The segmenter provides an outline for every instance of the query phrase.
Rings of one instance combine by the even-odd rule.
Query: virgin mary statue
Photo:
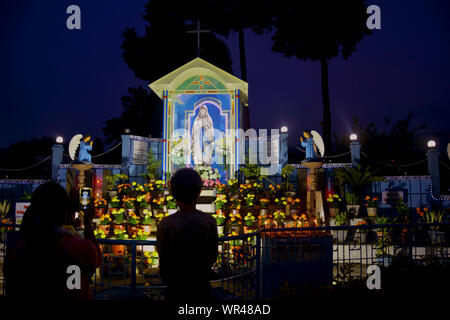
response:
[[[211,165],[212,161],[212,157],[214,138],[214,131],[212,119],[209,114],[206,106],[201,106],[197,116],[194,121],[192,129],[191,138],[191,147],[193,159],[195,165]]]

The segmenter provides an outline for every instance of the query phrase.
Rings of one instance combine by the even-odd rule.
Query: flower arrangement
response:
[[[345,192],[345,197],[347,205],[358,205],[359,203],[358,195],[357,195],[354,193]]]
[[[235,210],[239,210],[241,206],[241,200],[239,199],[232,199],[231,202],[231,208]]]
[[[294,221],[296,221],[298,226],[303,227],[309,227],[308,219],[306,215],[307,214],[296,215],[295,213],[293,216]]]
[[[106,238],[106,234],[104,230],[99,229],[95,229],[97,230],[94,230],[94,234],[96,238],[104,239]]]
[[[131,193],[135,196],[141,195],[145,193],[145,191],[144,186],[135,182],[132,182],[131,187]]]
[[[226,216],[222,213],[218,213],[220,214],[213,214],[212,217],[215,218],[217,225],[218,226],[223,226],[225,224]]]
[[[131,185],[127,183],[123,183],[125,184],[120,184],[118,187],[118,193],[121,195],[126,195],[130,194],[131,190]]]
[[[153,184],[151,183],[147,183],[143,185],[144,189],[145,194],[146,193],[150,193],[154,191],[155,189]]]
[[[378,207],[379,202],[377,197],[373,197],[371,198],[370,196],[366,196],[365,199],[366,203],[365,206],[367,207],[374,208]]]
[[[175,200],[172,195],[171,197],[170,195],[166,197],[167,204],[167,208],[170,209],[177,209],[177,205]]]
[[[203,182],[205,188],[211,188],[215,186],[220,184],[220,176],[219,171],[218,169],[214,169],[209,166],[204,166],[200,165],[195,167],[195,169],[199,174]]]
[[[336,194],[329,194],[327,199],[326,200],[332,208],[339,208],[340,202],[342,201],[338,195]]]
[[[110,204],[111,208],[119,208],[120,204],[120,200],[118,196],[113,197],[110,201]]]
[[[286,217],[284,212],[280,210],[276,210],[274,213],[274,218],[277,223],[277,225],[282,226],[284,222]]]
[[[165,184],[166,183],[162,180],[157,180],[155,183],[155,187],[157,191],[161,193],[164,192]]]
[[[136,233],[132,235],[132,239],[137,240],[145,240],[149,237],[150,233],[146,232],[143,231],[145,230],[139,229],[138,229]]]
[[[159,213],[154,217],[158,220],[158,224],[164,217],[166,217],[170,214],[162,212],[160,213]]]
[[[128,239],[129,236],[128,235],[125,230],[118,229],[114,229],[114,237],[115,239],[124,240]]]
[[[153,201],[152,201],[156,208],[161,210],[164,209],[165,201],[165,199],[163,198],[155,199],[157,198],[153,199]]]
[[[255,193],[259,194],[263,192],[264,190],[263,184],[262,182],[256,183],[256,181],[253,185],[255,192]]]
[[[216,209],[218,210],[222,210],[226,208],[227,202],[226,198],[218,198],[214,201]]]
[[[159,257],[157,251],[146,251],[144,254],[144,256],[148,259],[146,260],[147,264],[148,264],[152,266],[158,265],[159,261]]]
[[[260,204],[262,209],[267,209],[269,203],[269,199],[265,198],[261,198],[260,200]]]
[[[127,222],[128,220],[128,223],[132,225],[136,225],[139,224],[140,220],[140,218],[133,212],[129,212]]]
[[[287,205],[287,201],[285,197],[280,197],[282,198],[275,198],[275,204],[278,209],[282,209],[286,207]]]
[[[289,197],[287,201],[287,202],[289,205],[291,210],[298,210],[300,206],[300,199],[298,198],[293,198]]]
[[[241,224],[242,220],[242,218],[240,214],[239,213],[233,214],[229,214],[229,220],[231,225],[233,226],[237,226]]]
[[[135,207],[135,203],[136,199],[134,198],[129,198],[125,200],[124,199],[123,203],[125,207],[125,208],[132,209]]]
[[[255,202],[255,195],[250,193],[249,193],[245,196],[244,201],[245,199],[245,203],[248,208],[252,208],[254,206]]]
[[[228,180],[228,187],[231,194],[237,194],[239,189],[239,187],[237,179],[232,179]]]
[[[252,214],[251,212],[248,212],[246,216],[244,218],[244,222],[246,227],[251,227],[253,226],[256,219]]]
[[[98,209],[103,208],[107,208],[108,203],[107,202],[105,199],[101,198],[97,199],[95,199],[94,203],[94,207]]]
[[[117,224],[122,224],[124,220],[124,210],[123,208],[119,208],[121,209],[113,210],[112,213],[114,217],[114,223]]]
[[[364,221],[357,222],[356,225],[357,226],[367,226],[368,224],[366,220],[362,220]],[[369,230],[366,228],[360,228],[362,229],[358,229],[357,232],[362,233],[367,233]]]
[[[146,200],[145,199],[145,195],[140,195],[136,197],[136,202],[138,203],[138,207],[141,208],[147,208],[148,206],[148,204]]]
[[[222,183],[220,183],[216,185],[217,193],[220,194],[226,194],[227,192],[227,185]]]
[[[99,218],[100,224],[101,225],[108,225],[112,223],[112,220],[109,214],[105,214],[103,215]]]
[[[272,193],[272,196],[276,197],[281,194],[281,186],[279,185],[274,186],[274,185],[270,184],[272,185],[269,185],[269,190],[271,195]]]
[[[151,210],[145,209],[143,211],[144,218],[143,216],[142,224],[145,225],[149,225],[151,224],[151,220],[152,214]]]

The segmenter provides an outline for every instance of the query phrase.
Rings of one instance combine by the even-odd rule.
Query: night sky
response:
[[[79,0],[59,1],[25,0],[2,0],[0,4],[0,71],[0,104],[1,108],[0,147],[4,147],[13,142],[34,137],[63,135],[68,140],[73,134],[88,132],[97,137],[103,137],[101,128],[106,120],[119,115],[122,109],[120,97],[126,93],[129,86],[148,85],[136,78],[121,58],[121,31],[126,27],[135,27],[139,34],[143,34],[145,22],[141,17],[146,0],[121,1]],[[450,37],[450,2],[446,0],[396,0],[374,1],[367,3],[380,5],[382,13],[382,29],[363,39],[348,62],[339,58],[332,60],[329,67],[331,106],[333,121],[333,131],[341,135],[350,133],[351,118],[356,115],[364,125],[372,121],[382,126],[386,115],[394,120],[404,118],[409,111],[415,112],[415,124],[427,123],[429,131],[448,130],[450,117]],[[318,128],[322,115],[322,104],[320,88],[320,67],[318,62],[304,62],[294,58],[288,59],[271,51],[270,35],[257,36],[247,30],[246,37],[251,125],[255,128],[278,128],[283,125],[288,126],[292,143],[298,138],[300,130]],[[66,8],[73,3],[81,7],[82,30],[68,30],[66,26]],[[238,42],[235,34],[227,40],[233,58],[235,75],[239,76]]]

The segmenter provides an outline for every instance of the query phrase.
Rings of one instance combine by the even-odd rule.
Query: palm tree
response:
[[[358,197],[359,201],[363,195],[364,191],[375,179],[376,171],[374,171],[368,166],[361,166],[361,165],[356,168],[343,168],[336,170],[335,174],[337,178],[340,178],[344,184],[348,185],[353,193]]]

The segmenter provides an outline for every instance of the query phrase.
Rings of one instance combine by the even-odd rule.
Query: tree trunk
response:
[[[239,43],[240,61],[241,79],[245,81],[247,81],[247,77],[246,60],[245,43],[244,34],[244,30],[245,29],[241,28],[238,33],[239,37]]]
[[[321,69],[321,85],[323,105],[323,130],[325,149],[328,150],[328,154],[331,150],[331,120],[330,103],[328,81],[328,62],[326,58],[320,59]]]

